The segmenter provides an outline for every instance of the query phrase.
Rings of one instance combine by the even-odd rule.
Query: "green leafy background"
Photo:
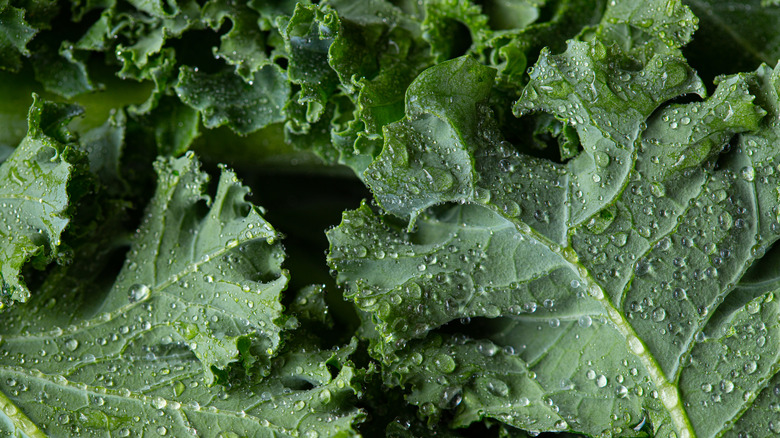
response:
[[[404,437],[429,436],[762,437],[780,434],[780,308],[777,303],[780,224],[780,69],[776,65],[779,9],[772,1],[398,0],[253,1],[196,0],[0,0],[0,430],[9,436]]]

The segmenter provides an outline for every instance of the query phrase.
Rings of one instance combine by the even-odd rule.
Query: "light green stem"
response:
[[[27,416],[0,390],[0,410],[2,410],[3,414],[9,418],[15,427],[17,431],[20,431],[30,438],[47,438],[47,435]]]

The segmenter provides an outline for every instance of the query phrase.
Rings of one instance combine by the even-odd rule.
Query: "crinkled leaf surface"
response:
[[[16,70],[21,67],[21,55],[29,55],[30,53],[26,46],[38,31],[24,20],[24,10],[10,5],[8,0],[4,0],[0,2],[0,69]]]
[[[329,63],[339,76],[342,86],[349,90],[356,90],[358,94],[352,98],[357,105],[358,118],[364,125],[365,133],[369,135],[380,133],[381,127],[403,117],[403,103],[404,91],[422,69],[432,64],[429,45],[422,39],[422,25],[397,7],[383,1],[370,2],[349,0],[339,0],[329,2],[338,12],[340,26],[329,51]]]
[[[355,436],[354,425],[365,416],[353,406],[358,372],[344,360],[350,350],[326,351],[303,347],[289,348],[276,362],[270,375],[260,382],[236,378],[234,387],[210,386],[199,362],[186,347],[167,341],[141,329],[133,335],[92,327],[93,338],[89,344],[77,344],[69,331],[44,332],[33,338],[28,335],[8,337],[2,348],[6,358],[0,366],[3,411],[16,421],[17,429],[0,426],[5,433],[24,432],[29,436],[116,436],[129,435],[225,437],[230,436],[284,437],[311,436]],[[35,366],[19,364],[22,359],[32,360],[29,349],[32,338],[37,343]],[[79,351],[89,356],[86,360],[78,355]],[[331,368],[338,370],[332,376]]]
[[[215,56],[226,60],[236,66],[236,70],[243,79],[248,81],[252,80],[254,73],[271,61],[266,54],[265,36],[258,26],[259,15],[242,2],[232,2],[213,0],[203,6],[202,12],[203,18],[213,29],[219,29],[228,19],[231,25],[230,31],[222,36],[220,47],[214,50]]]
[[[56,53],[54,49],[46,47],[38,50],[31,58],[37,80],[44,85],[46,90],[60,95],[66,98],[70,98],[74,96],[96,90],[86,71],[86,66],[78,53],[74,53],[72,44],[65,41]]]
[[[777,1],[581,0],[337,0],[309,1],[81,0],[65,6],[53,0],[0,0],[0,56],[6,84],[6,141],[0,156],[32,170],[70,165],[54,192],[63,194],[52,230],[2,218],[2,231],[30,251],[1,266],[32,291],[27,302],[4,310],[0,332],[0,431],[30,436],[159,436],[346,436],[362,418],[354,399],[371,414],[363,436],[525,436],[547,431],[565,436],[762,437],[780,431],[777,287],[778,169],[777,165],[778,73],[758,62],[775,63]],[[247,192],[226,169],[210,189],[193,156],[175,160],[203,133],[197,144],[211,168],[225,160],[254,168],[254,159],[284,149],[295,160],[312,152],[328,163],[346,164],[373,190],[377,204],[345,213],[342,225],[330,231],[330,265],[356,307],[327,308],[340,294],[330,286],[310,286],[279,303],[287,278],[278,235],[245,199]],[[53,142],[54,155],[14,147],[24,135],[24,118],[12,96],[28,85],[84,102],[91,119],[71,125],[81,134],[78,149],[64,127],[74,108],[44,104],[39,143]],[[327,281],[308,254],[298,260],[297,229],[290,236],[291,269],[298,289],[309,277]],[[283,219],[305,224],[316,211],[301,197],[304,215],[287,212]],[[258,197],[289,195],[291,184],[258,188]],[[330,348],[350,336],[356,324],[360,347]],[[162,183],[152,199],[154,154]],[[47,217],[31,202],[27,223]],[[312,161],[305,168],[320,173],[339,173]],[[153,200],[135,237],[131,235],[149,198]],[[224,125],[247,138],[226,142]],[[89,101],[99,101],[102,114],[93,113]]]
[[[281,34],[284,38],[286,51],[289,56],[289,64],[287,70],[287,74],[291,82],[300,85],[301,90],[298,96],[298,102],[308,104],[307,117],[311,121],[315,121],[319,118],[317,114],[325,104],[328,98],[335,90],[338,80],[337,76],[328,64],[328,52],[333,40],[332,33],[332,28],[338,24],[335,14],[328,10],[313,5],[309,6],[298,4],[292,17],[285,23],[278,23]]]
[[[227,125],[238,133],[250,133],[268,125],[284,120],[283,108],[288,99],[289,87],[285,74],[274,64],[265,66],[255,73],[252,80],[246,82],[237,74],[231,71],[214,74],[203,73],[187,67],[181,68],[176,89],[178,95],[184,103],[200,111],[204,125],[209,128]]]
[[[324,351],[303,341],[311,336],[303,333],[281,351],[278,346],[281,317],[280,292],[288,279],[279,266],[283,256],[277,234],[259,214],[259,209],[244,200],[247,191],[229,170],[223,170],[213,201],[202,192],[206,179],[192,153],[178,159],[158,160],[159,186],[115,284],[105,283],[116,256],[124,256],[121,231],[122,210],[114,212],[95,230],[95,240],[77,248],[71,264],[55,267],[26,306],[15,306],[3,314],[0,368],[0,406],[13,423],[0,425],[3,432],[42,436],[109,436],[137,435],[172,436],[251,436],[272,437],[356,435],[353,425],[365,416],[353,406],[361,373],[348,360],[356,344]],[[229,385],[215,384],[213,372],[217,372]],[[264,360],[254,363],[250,359],[255,353]],[[239,356],[243,363],[229,367]]]
[[[247,349],[254,342],[262,358],[267,359],[275,355],[279,347],[283,318],[279,297],[287,282],[287,275],[280,267],[284,254],[277,240],[280,236],[261,216],[258,208],[243,200],[249,189],[240,185],[234,173],[224,168],[213,200],[202,192],[208,177],[199,170],[199,164],[191,153],[178,160],[157,161],[158,187],[116,282],[98,310],[108,316],[107,325],[117,327],[126,323],[131,314],[138,313],[143,325],[154,326],[158,337],[169,337],[174,342],[185,342],[202,362],[210,382],[212,369],[223,369],[230,363],[239,359],[239,350],[245,350],[240,359],[248,366],[254,359]],[[167,310],[159,313],[146,311],[148,307]],[[73,338],[79,343],[87,340]]]
[[[493,168],[497,165],[517,167],[510,177],[518,184],[535,184],[543,181],[559,189],[547,194],[547,202],[570,206],[566,215],[552,220],[576,224],[584,221],[615,198],[633,165],[637,138],[646,119],[658,105],[678,95],[704,91],[699,81],[682,59],[665,55],[654,56],[644,68],[632,71],[609,67],[602,62],[611,50],[597,40],[590,43],[571,42],[567,51],[560,55],[543,54],[531,75],[531,81],[516,109],[520,113],[535,110],[544,110],[569,121],[576,127],[585,152],[564,166],[537,166],[536,174],[529,174],[534,164],[527,159],[486,162],[481,156],[482,143],[500,143],[494,129],[481,113],[489,93],[494,71],[466,57],[441,64],[420,77],[410,88],[407,97],[408,118],[387,128],[385,150],[369,168],[366,181],[386,210],[401,215],[408,215],[441,201],[464,201],[484,196],[482,188],[502,193],[504,189],[486,176],[479,182],[474,175],[482,166]],[[561,241],[565,230],[562,223],[542,225],[555,241]],[[519,215],[539,204],[537,198],[507,206]],[[468,73],[479,78],[458,86],[450,83]],[[444,93],[437,93],[434,84],[449,82]],[[630,62],[618,53],[611,58],[612,63]],[[404,137],[413,138],[418,147],[407,149]],[[384,177],[392,172],[404,172],[402,178]],[[613,112],[616,105],[626,107],[623,113]],[[470,149],[476,151],[473,158],[462,154]],[[663,71],[667,81],[655,81]],[[434,147],[419,148],[419,144],[430,144]]]
[[[2,285],[2,301],[5,305],[13,301],[26,301],[31,295],[21,276],[21,268],[33,257],[45,261],[56,255],[61,236],[68,223],[66,212],[68,205],[68,183],[73,165],[67,159],[69,148],[66,144],[69,138],[64,126],[71,118],[80,113],[79,107],[45,103],[35,95],[28,116],[28,131],[26,136],[15,150],[0,166],[0,270],[0,281]]]
[[[359,308],[371,314],[377,334],[371,349],[388,366],[387,381],[412,386],[411,400],[428,416],[451,408],[455,427],[487,416],[532,431],[567,430],[590,435],[717,436],[772,429],[775,421],[764,416],[776,385],[772,381],[780,366],[773,338],[776,322],[773,280],[740,286],[740,279],[779,237],[776,126],[778,72],[763,66],[753,73],[721,78],[713,95],[700,102],[666,104],[679,94],[705,94],[700,81],[675,50],[665,50],[641,63],[597,38],[589,42],[572,42],[560,56],[543,53],[517,106],[518,115],[542,110],[576,127],[583,150],[563,165],[521,154],[491,127],[492,113],[482,105],[494,74],[466,58],[441,64],[423,73],[407,92],[407,118],[385,129],[385,148],[366,173],[374,194],[388,212],[417,220],[411,224],[374,213],[367,205],[345,214],[341,225],[330,232],[330,262]],[[509,355],[513,364],[497,369],[484,356]],[[512,387],[511,373],[531,377],[526,387]],[[467,336],[437,338],[429,332],[442,328]]]

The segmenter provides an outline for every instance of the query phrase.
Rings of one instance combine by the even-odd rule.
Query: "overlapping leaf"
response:
[[[244,200],[248,190],[239,184],[231,171],[223,170],[213,200],[202,192],[207,179],[192,153],[178,159],[161,159],[156,165],[159,175],[158,188],[114,285],[105,282],[116,257],[124,255],[120,234],[123,211],[113,211],[94,231],[96,240],[77,247],[73,263],[53,270],[27,306],[13,308],[4,314],[1,370],[3,411],[13,422],[0,424],[5,432],[81,436],[148,434],[178,436],[224,436],[228,434],[260,436],[352,436],[363,415],[353,404],[360,372],[347,361],[355,346],[329,351],[307,345],[303,333],[281,353],[279,333],[285,328],[279,296],[288,279],[280,266],[283,256],[277,233],[259,214],[259,209]],[[218,373],[227,385],[215,385],[214,372]],[[92,148],[101,148],[101,143],[92,142]],[[241,366],[229,368],[238,359]]]
[[[284,255],[277,241],[279,235],[261,216],[259,210],[244,200],[248,190],[240,185],[231,170],[223,170],[213,201],[201,191],[208,177],[199,171],[197,162],[191,153],[179,160],[159,161],[157,167],[159,176],[157,192],[147,210],[147,215],[128,254],[127,260],[115,283],[98,310],[109,316],[103,327],[127,325],[133,314],[138,314],[139,324],[149,326],[160,337],[170,336],[173,342],[186,342],[201,361],[208,375],[212,369],[224,369],[228,364],[241,358],[248,366],[255,360],[249,346],[259,344],[260,357],[267,359],[275,355],[279,347],[283,318],[279,297],[287,282],[287,276],[280,266]],[[88,342],[89,334],[82,331],[83,339],[75,333],[73,340],[80,343]],[[167,309],[165,313],[150,312],[144,308]]]
[[[419,214],[409,231],[405,222],[379,216],[366,206],[345,214],[342,224],[330,233],[330,261],[357,304],[374,318],[374,351],[390,368],[389,381],[413,386],[411,399],[427,416],[452,408],[456,427],[487,416],[530,430],[569,430],[587,434],[709,436],[775,427],[752,411],[764,412],[774,387],[770,383],[780,365],[773,349],[764,349],[774,335],[774,281],[736,288],[745,272],[778,238],[776,163],[777,72],[764,67],[750,74],[722,78],[714,95],[699,103],[664,105],[665,101],[685,93],[704,93],[700,82],[675,51],[664,51],[642,64],[597,40],[586,43],[571,42],[563,55],[543,54],[521,99],[519,114],[542,109],[575,126],[584,150],[562,166],[519,154],[494,130],[484,103],[492,72],[466,59],[442,64],[422,75],[409,89],[406,120],[385,129],[385,150],[369,168],[369,183],[386,211],[406,217]],[[480,386],[502,376],[475,353],[476,345],[453,337],[433,342],[429,332],[444,326],[472,337],[485,337],[508,350],[520,375],[532,374],[533,389],[491,383],[502,391],[480,391]],[[722,153],[732,136],[740,133],[730,152]],[[457,329],[458,319],[480,318]],[[421,365],[445,363],[447,371]],[[455,201],[468,205],[428,207]],[[546,403],[552,410],[534,410]]]
[[[233,387],[209,386],[199,362],[187,348],[152,336],[127,336],[119,332],[103,332],[95,329],[99,344],[78,347],[95,353],[89,360],[74,360],[68,343],[59,344],[70,335],[66,333],[46,333],[41,339],[45,349],[36,352],[35,367],[19,364],[22,359],[32,360],[31,353],[26,350],[22,339],[11,336],[2,348],[6,358],[0,366],[4,414],[11,414],[17,428],[0,423],[0,429],[7,433],[23,432],[30,436],[78,436],[133,435],[221,437],[226,436],[288,437],[307,436],[355,436],[353,425],[361,421],[365,414],[352,406],[359,372],[346,362],[349,348],[338,351],[314,351],[301,347],[289,349],[279,358],[270,375],[260,382],[237,378],[232,381],[242,383]],[[112,352],[111,344],[124,344],[121,353]],[[333,376],[329,367],[337,370]]]
[[[18,70],[21,65],[21,56],[31,54],[26,46],[38,31],[24,19],[24,10],[10,5],[9,0],[0,1],[0,69]]]
[[[45,103],[34,95],[34,102],[29,111],[27,135],[16,149],[0,167],[0,219],[3,225],[0,229],[0,278],[3,305],[15,301],[26,301],[31,295],[21,276],[22,267],[33,257],[44,263],[56,255],[62,234],[69,221],[66,212],[68,205],[68,182],[71,175],[72,165],[68,158],[70,150],[67,144],[71,139],[65,126],[69,120],[80,112],[79,107]]]

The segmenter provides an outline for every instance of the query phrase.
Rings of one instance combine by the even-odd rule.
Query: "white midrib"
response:
[[[599,301],[607,312],[608,317],[614,326],[625,340],[632,354],[639,358],[657,389],[659,398],[667,410],[678,433],[678,438],[696,438],[696,434],[691,424],[677,388],[668,378],[656,360],[650,353],[631,325],[620,311],[614,305],[603,289],[589,274],[588,270],[580,264],[574,251],[561,250],[559,245],[551,241],[545,236],[540,234],[521,221],[513,221],[519,232],[536,240],[553,252],[559,254],[572,271],[576,272],[591,297]]]

